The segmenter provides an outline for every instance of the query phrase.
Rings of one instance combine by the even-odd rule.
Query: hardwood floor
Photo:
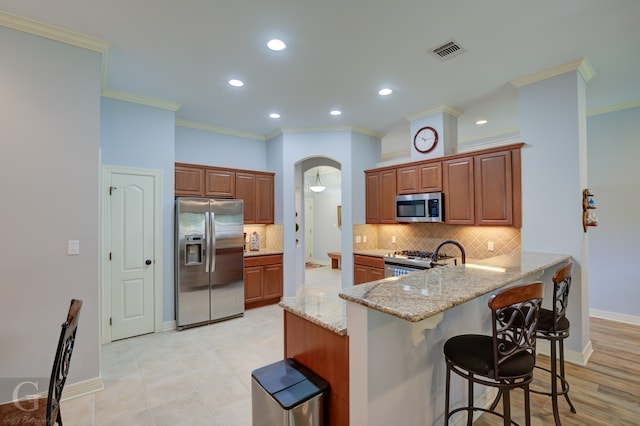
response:
[[[590,317],[591,337],[594,352],[585,368],[565,362],[567,379],[570,385],[570,397],[578,413],[572,414],[563,396],[559,398],[560,415],[563,426],[583,426],[640,425],[640,326],[632,325]],[[531,394],[532,425],[554,425],[551,397]],[[512,393],[512,415],[514,420],[524,426],[523,396],[522,391],[518,390]],[[543,371],[536,369],[533,387],[538,388],[542,387],[549,389],[550,378]],[[485,414],[473,424],[477,426],[491,426],[503,423],[501,418],[492,415]],[[548,367],[548,357],[538,354],[538,364]],[[496,410],[503,412],[500,404]],[[537,344],[549,344],[540,340]]]

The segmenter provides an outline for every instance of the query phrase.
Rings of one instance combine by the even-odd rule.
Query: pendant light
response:
[[[309,187],[310,190],[317,193],[322,192],[326,189],[326,186],[321,183],[319,176],[319,170],[318,168],[315,183]]]

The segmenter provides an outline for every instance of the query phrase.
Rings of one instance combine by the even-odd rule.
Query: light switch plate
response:
[[[70,255],[79,255],[80,251],[79,240],[69,240],[67,243],[67,254]]]

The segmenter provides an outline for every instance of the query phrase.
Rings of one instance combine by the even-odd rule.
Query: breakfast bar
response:
[[[449,265],[345,288],[338,294],[327,292],[301,292],[298,297],[284,298],[280,304],[288,315],[293,315],[340,336],[346,336],[348,341],[348,411],[351,425],[381,425],[398,424],[427,425],[441,424],[444,407],[445,363],[441,347],[450,336],[466,333],[490,334],[490,313],[486,303],[493,292],[510,285],[538,280],[549,282],[544,273],[551,274],[556,266],[570,259],[570,255],[518,252],[477,261],[470,260],[464,265]],[[452,405],[456,405],[467,397],[461,381],[452,381]],[[475,397],[477,405],[485,405],[491,402],[493,394],[479,389]]]

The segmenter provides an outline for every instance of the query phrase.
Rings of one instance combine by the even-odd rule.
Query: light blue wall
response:
[[[585,82],[577,71],[573,71],[521,87],[519,91],[520,135],[527,145],[522,151],[523,222],[521,234],[522,249],[526,251],[569,254],[575,261],[569,307],[567,315],[571,323],[571,335],[567,340],[567,348],[578,353],[583,353],[589,343],[588,305],[588,242],[584,238],[581,219],[582,209],[582,190],[586,185],[586,112],[584,108]],[[544,305],[548,308],[551,292],[548,285]]]
[[[99,123],[102,54],[0,26],[0,197],[0,216],[2,245],[0,251],[0,377],[49,377],[59,334],[72,298],[83,299],[83,304],[68,384],[99,378],[99,195]],[[68,240],[80,240],[80,255],[67,255]],[[0,403],[13,399],[1,394]]]
[[[173,200],[174,200],[175,112],[133,103],[106,98],[102,98],[101,107],[101,134],[102,164],[109,165],[158,170],[162,171],[162,216],[163,260],[163,321],[171,321],[175,318],[174,301]]]
[[[267,142],[184,127],[176,126],[176,139],[175,154],[176,162],[226,167],[231,168],[261,171],[272,171],[267,168]]]
[[[590,273],[590,307],[598,310],[635,316],[636,321],[640,320],[640,270],[637,266],[638,243],[640,239],[640,225],[638,221],[640,209],[640,168],[637,163],[640,158],[640,145],[637,138],[640,133],[640,107],[594,116],[588,118],[588,173],[589,187],[595,195],[599,225],[588,229]]]
[[[269,141],[267,154],[270,168],[276,172],[275,193],[276,206],[281,205],[282,211],[276,210],[276,223],[281,217],[284,230],[284,270],[288,271],[284,277],[284,296],[293,296],[301,284],[304,253],[304,246],[296,247],[295,224],[295,211],[302,209],[300,193],[301,179],[300,162],[315,157],[325,157],[340,163],[343,178],[341,182],[342,186],[343,230],[341,238],[341,248],[346,253],[351,253],[353,249],[352,234],[354,208],[353,201],[363,201],[355,209],[360,217],[364,218],[364,169],[375,167],[380,155],[380,140],[375,138],[348,131],[332,131],[309,133],[286,133]],[[353,283],[353,269],[352,260],[349,256],[343,259],[342,278],[343,287]],[[354,186],[361,194],[355,195]],[[354,179],[353,175],[361,177]]]

